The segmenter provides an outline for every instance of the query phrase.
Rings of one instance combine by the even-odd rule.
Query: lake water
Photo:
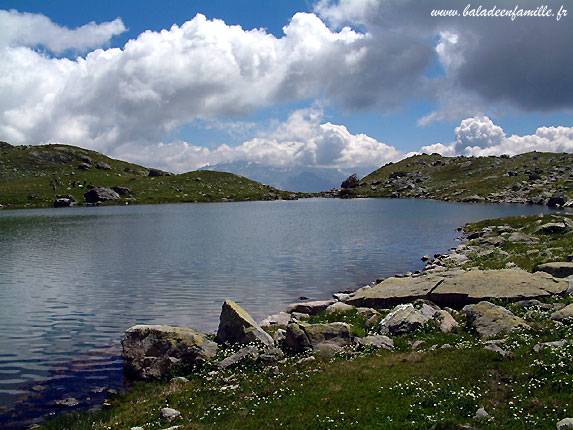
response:
[[[222,302],[228,297],[237,301],[257,320],[281,310],[300,296],[322,299],[341,289],[359,287],[376,279],[422,268],[421,255],[446,251],[455,244],[456,228],[467,222],[497,217],[548,212],[547,208],[536,206],[459,204],[422,200],[361,199],[357,200],[310,199],[295,201],[162,205],[7,211],[0,212],[0,399],[0,426],[15,426],[23,416],[32,417],[51,413],[53,401],[72,396],[80,400],[80,407],[102,401],[105,387],[123,387],[119,342],[126,328],[138,323],[181,325],[208,332],[216,330]]]

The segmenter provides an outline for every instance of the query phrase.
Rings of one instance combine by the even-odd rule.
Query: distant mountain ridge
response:
[[[351,174],[356,172],[363,175],[369,172],[367,169],[351,169],[345,170],[334,168],[302,166],[283,168],[272,167],[258,162],[240,161],[229,163],[220,163],[215,165],[202,167],[200,170],[210,170],[234,173],[251,179],[260,182],[271,185],[277,188],[296,192],[315,193],[334,188],[340,187],[341,182]]]

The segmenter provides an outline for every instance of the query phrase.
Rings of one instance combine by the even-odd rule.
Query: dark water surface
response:
[[[447,203],[434,201],[373,199],[357,200],[311,199],[292,201],[163,205],[5,211],[0,212],[0,427],[16,426],[20,415],[32,417],[50,412],[52,401],[72,396],[80,400],[79,408],[102,400],[104,387],[122,387],[121,359],[118,345],[124,330],[137,323],[180,325],[215,332],[222,303],[227,297],[236,300],[257,320],[281,310],[302,295],[315,299],[327,298],[336,290],[361,286],[377,278],[422,268],[420,257],[426,253],[445,252],[455,244],[456,228],[467,222],[489,218],[547,212],[548,208],[517,205],[503,206]]]

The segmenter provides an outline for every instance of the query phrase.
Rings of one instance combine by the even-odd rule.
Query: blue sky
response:
[[[1,0],[0,9],[0,101],[0,139],[17,144],[41,144],[55,141],[91,148],[116,157],[177,171],[193,170],[203,165],[245,160],[281,167],[301,165],[350,169],[354,167],[373,168],[414,151],[436,151],[448,155],[484,155],[542,150],[573,151],[573,73],[571,49],[573,13],[560,19],[431,18],[431,9],[466,6],[454,0],[409,1],[373,0],[310,1],[263,0],[227,1],[156,0],[79,2],[75,1]],[[516,2],[484,2],[485,7],[515,7]],[[523,8],[536,6],[534,1],[525,0]],[[549,2],[557,10],[562,3]]]

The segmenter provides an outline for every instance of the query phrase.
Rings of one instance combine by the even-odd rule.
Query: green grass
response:
[[[43,429],[128,429],[135,425],[148,429],[163,429],[173,425],[182,425],[184,429],[237,429],[282,428],[301,429],[362,428],[416,429],[457,428],[461,425],[470,425],[476,428],[554,428],[557,421],[573,413],[573,344],[557,349],[545,348],[536,353],[532,348],[537,342],[573,338],[572,327],[547,321],[548,310],[545,317],[534,329],[511,334],[504,347],[515,355],[510,359],[502,359],[498,354],[484,349],[484,345],[474,336],[463,331],[445,334],[432,330],[399,340],[396,351],[369,351],[356,356],[348,355],[332,358],[321,358],[296,366],[297,356],[288,358],[286,362],[278,365],[280,373],[276,374],[269,367],[254,365],[231,371],[215,371],[206,367],[201,373],[189,375],[190,383],[172,384],[168,382],[138,383],[125,395],[111,399],[111,408],[98,412],[63,416],[45,424]],[[160,409],[166,405],[182,412],[182,417],[170,423],[160,417]],[[492,420],[478,420],[473,417],[479,407],[484,407],[492,415]],[[425,341],[421,351],[411,352],[408,342],[421,338]],[[452,348],[439,348],[447,342]]]
[[[89,184],[96,186],[111,187],[119,186],[129,188],[132,192],[106,204],[142,204],[163,203],[267,200],[274,199],[272,193],[285,199],[293,193],[284,191],[229,173],[210,171],[196,171],[177,175],[152,177],[148,176],[150,169],[141,166],[112,159],[96,152],[65,145],[43,145],[41,146],[0,146],[0,206],[6,208],[20,208],[51,207],[58,196],[72,195],[79,204],[85,203],[84,195]],[[87,157],[92,161],[92,169],[86,171],[77,168]],[[110,166],[110,170],[96,169],[96,162],[104,162]],[[54,182],[61,185],[53,187]]]
[[[528,216],[514,217],[483,221],[466,225],[464,229],[467,233],[478,232],[487,227],[493,228],[492,237],[507,238],[511,233],[502,233],[504,225],[540,241],[536,243],[513,242],[505,241],[491,254],[481,257],[479,253],[469,254],[469,261],[462,265],[462,267],[476,267],[484,270],[504,268],[509,263],[515,263],[518,267],[531,272],[539,264],[555,261],[566,261],[567,257],[573,253],[573,227],[569,233],[561,234],[548,234],[536,233],[536,229],[541,225],[552,222],[562,222],[563,218],[573,221],[573,215],[567,214],[558,215]],[[469,246],[479,246],[480,239],[475,239],[468,242]]]

